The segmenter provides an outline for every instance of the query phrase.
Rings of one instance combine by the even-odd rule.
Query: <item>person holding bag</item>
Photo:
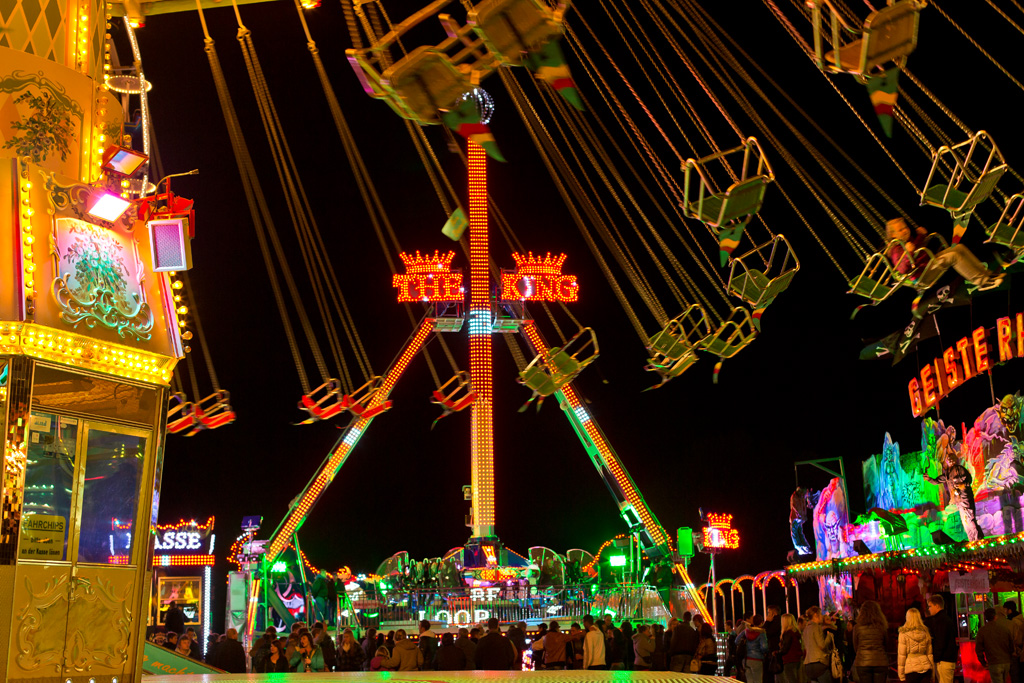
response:
[[[700,640],[694,661],[698,663],[697,669],[691,669],[696,673],[704,675],[716,675],[718,666],[717,650],[717,646],[713,631],[710,625],[702,623],[701,627]]]
[[[807,681],[814,681],[818,683],[833,683],[833,679],[831,663],[831,654],[834,650],[831,634],[826,632],[826,627],[831,625],[826,623],[819,607],[815,606],[808,609],[805,614],[806,624],[803,631],[802,640],[805,652],[804,663],[804,669]]]
[[[928,683],[934,668],[934,664],[930,633],[924,624],[919,611],[915,608],[911,608],[906,612],[906,624],[899,629],[898,652],[898,670],[899,680],[911,683]]]

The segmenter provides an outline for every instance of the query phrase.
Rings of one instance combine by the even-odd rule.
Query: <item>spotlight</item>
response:
[[[131,176],[148,160],[148,156],[129,148],[114,145],[108,148],[105,152],[103,158],[102,168],[110,173],[122,176]]]
[[[108,192],[104,192],[97,198],[87,210],[87,213],[92,216],[110,222],[114,222],[120,218],[131,205],[131,202],[126,200],[119,196]]]

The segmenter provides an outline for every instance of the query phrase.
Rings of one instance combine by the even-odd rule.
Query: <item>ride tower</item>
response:
[[[140,218],[136,197],[146,189],[146,158],[126,138],[122,102],[106,87],[111,73],[107,4],[97,0],[35,2],[15,0],[0,14],[0,273],[0,417],[4,438],[0,523],[0,680],[121,683],[138,680],[149,604],[154,549],[150,531],[157,518],[170,381],[177,361],[183,356],[182,327],[187,310],[179,304],[181,283],[174,272],[188,269],[191,214],[165,221],[163,230]],[[133,78],[136,91],[149,85],[136,74]]]

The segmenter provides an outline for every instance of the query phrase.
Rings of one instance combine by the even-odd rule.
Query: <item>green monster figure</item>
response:
[[[1021,406],[1024,401],[1018,394],[1007,394],[1000,402],[997,410],[999,417],[1011,440],[1020,441],[1022,435]]]

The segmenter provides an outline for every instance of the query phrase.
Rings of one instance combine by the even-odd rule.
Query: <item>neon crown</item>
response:
[[[414,256],[405,252],[400,252],[399,256],[405,265],[407,273],[442,273],[451,272],[451,264],[455,255],[455,251],[449,251],[442,255],[440,251],[436,249],[433,254],[422,255],[417,249]]]
[[[530,251],[525,256],[519,253],[513,253],[512,256],[516,263],[516,271],[518,274],[555,275],[560,275],[564,262],[568,256],[564,253],[554,257],[549,251],[545,257],[535,256]]]

